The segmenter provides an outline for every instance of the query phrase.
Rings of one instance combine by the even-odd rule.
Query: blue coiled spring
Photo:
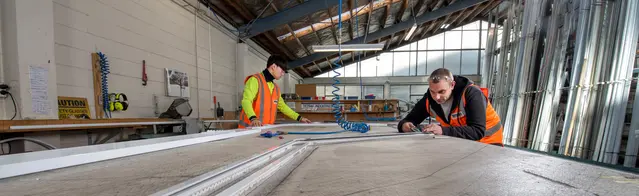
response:
[[[336,70],[342,66],[338,62],[332,63],[337,67],[333,71],[336,75],[332,77],[334,82],[332,85],[334,89],[332,92],[333,96],[333,101],[332,110],[335,114],[334,116],[338,125],[345,130],[358,132],[365,133],[370,130],[370,126],[365,123],[357,122],[351,122],[347,121],[342,118],[342,114],[340,106],[341,105],[340,100],[340,95],[336,93],[341,89],[337,86],[341,82],[336,78],[341,75]],[[340,56],[337,61],[341,58],[341,51]]]
[[[111,116],[109,108],[109,103],[110,101],[108,89],[108,75],[110,72],[109,63],[107,57],[104,53],[98,52],[99,60],[101,75],[101,85],[103,104],[105,113],[105,117],[110,118]]]
[[[338,58],[333,64],[336,66],[333,71],[336,75],[332,77],[334,82],[332,85],[334,89],[332,92],[333,96],[333,101],[332,110],[335,114],[334,116],[338,125],[345,130],[364,133],[368,132],[370,130],[370,126],[365,123],[355,122],[351,122],[347,121],[342,118],[342,113],[340,107],[340,95],[336,93],[341,89],[337,86],[341,82],[336,78],[341,75],[336,70],[340,68],[342,65],[338,63],[341,59],[342,54],[341,51],[341,40],[340,42],[340,46]],[[342,6],[338,6],[339,11],[338,18],[339,16],[338,23],[338,32],[341,32],[342,20],[341,17],[342,10]],[[342,0],[340,0],[338,5],[342,5]],[[341,39],[341,33],[340,34],[340,41]]]

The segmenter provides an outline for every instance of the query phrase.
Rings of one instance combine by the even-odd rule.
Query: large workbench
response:
[[[214,170],[237,163],[273,149],[297,138],[355,138],[374,135],[391,135],[363,141],[346,141],[322,144],[317,143],[301,163],[289,168],[292,172],[288,172],[270,188],[263,190],[259,194],[278,195],[636,195],[639,191],[639,175],[521,150],[499,147],[456,138],[418,134],[398,134],[394,127],[374,126],[368,134],[349,132],[326,135],[285,135],[281,138],[264,138],[253,134],[98,162],[3,179],[0,180],[0,195],[149,195],[166,189]],[[326,132],[340,129],[334,125],[318,125],[314,127],[285,127],[268,129],[274,131]],[[329,139],[315,140],[320,141],[331,141]]]

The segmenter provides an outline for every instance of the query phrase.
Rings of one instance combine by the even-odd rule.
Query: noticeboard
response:
[[[88,102],[86,98],[74,97],[70,97],[58,96],[58,106],[59,110],[58,111],[59,119],[90,119],[90,111]]]

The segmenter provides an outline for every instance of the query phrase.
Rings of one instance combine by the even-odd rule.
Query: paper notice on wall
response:
[[[50,107],[48,97],[48,74],[49,72],[48,67],[36,66],[30,65],[30,90],[32,102],[32,112],[37,114],[48,115],[50,112]]]

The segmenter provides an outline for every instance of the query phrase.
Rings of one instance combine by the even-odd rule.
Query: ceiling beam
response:
[[[356,24],[353,21],[353,2],[354,4],[353,0],[349,0],[348,4],[349,16],[352,16],[349,18],[348,31],[349,35],[351,40],[355,38],[354,35],[353,25]]]
[[[274,14],[260,19],[252,24],[251,25],[247,24],[237,29],[241,32],[246,32],[246,34],[241,36],[245,38],[250,38],[259,34],[272,30],[281,25],[287,24],[307,15],[314,13],[321,10],[326,9],[339,4],[339,0],[309,0],[304,3],[297,5],[293,7]],[[232,0],[224,0],[228,2]]]
[[[408,1],[406,1],[405,4],[403,4],[400,10],[404,12],[400,12],[399,16],[400,22],[403,17],[404,13],[405,15],[405,11],[409,5]],[[406,30],[405,30],[402,32],[400,32],[401,37],[400,35],[397,45],[400,45],[404,39],[404,38],[408,32],[410,28]],[[415,6],[411,7],[411,12],[410,10],[411,15],[414,15],[414,7]],[[406,21],[410,21],[411,20],[410,18]]]
[[[294,54],[287,48],[276,40],[274,33],[270,31],[265,34],[261,34],[267,39],[267,41],[271,43],[271,46],[275,46],[279,51],[280,53],[284,53],[288,58],[289,59],[295,59],[298,57]],[[234,8],[236,12],[240,13],[240,15],[243,19],[245,21],[249,21],[255,18],[256,16],[242,4],[237,4],[239,3],[233,0],[224,0],[227,4]]]
[[[456,21],[457,23],[455,24],[459,24],[461,23],[467,19],[476,17],[477,15],[478,14],[492,4],[493,3],[485,3],[485,5],[483,6],[481,5],[477,6],[465,16],[463,17],[458,21]],[[482,9],[478,9],[481,7],[483,7]],[[499,1],[494,1],[497,2]]]
[[[483,2],[488,0],[462,0],[455,3],[445,7],[436,10],[431,12],[426,13],[415,19],[417,24],[422,24],[445,16],[465,9],[476,5]],[[372,33],[367,36],[371,39],[376,39],[384,37],[401,31],[406,29],[411,28],[414,23],[413,21],[406,21],[378,31]],[[336,53],[326,52],[328,53],[316,53],[299,59],[291,62],[289,64],[291,68],[302,66],[318,59],[321,59]],[[349,41],[343,44],[359,44],[363,43],[363,37],[362,37]]]
[[[401,45],[393,47],[390,48],[386,50],[380,51],[378,52],[381,53],[388,52],[398,48],[400,48],[411,43],[412,42],[406,42]],[[471,22],[464,22],[457,26],[452,26],[452,25],[445,29],[443,30],[446,31],[459,27],[463,26],[470,23]],[[326,70],[311,76],[312,77],[323,74],[327,72],[332,70],[332,69],[330,70]],[[361,61],[364,61],[371,58],[375,57],[375,55],[371,55],[371,56],[361,58]],[[353,61],[346,61],[344,65],[349,65],[355,62]],[[426,35],[429,37],[433,35],[435,35],[430,33]],[[472,22],[474,22],[473,20]]]
[[[369,14],[373,11],[379,8],[386,6],[390,7],[390,4],[401,1],[402,0],[386,0],[373,3],[372,9],[369,5],[358,12],[353,14],[352,17],[360,16],[365,14]],[[329,13],[329,18],[326,20],[330,20],[330,22],[321,22],[319,21],[313,24],[309,25],[317,31],[327,28],[333,27],[335,23],[339,22],[339,18]],[[300,37],[307,35],[312,33],[311,29],[301,29],[297,30],[296,34]],[[280,41],[284,43],[285,42],[292,41],[294,40],[289,34],[281,36]],[[347,14],[342,17],[342,22],[352,19],[350,14]],[[334,16],[336,18],[330,18]],[[351,12],[346,12],[349,13]]]
[[[408,0],[404,0],[402,3],[402,4],[399,11],[398,11],[396,15],[395,22],[392,24],[397,24],[402,22],[402,18],[405,12],[406,8],[408,5]],[[395,33],[392,33],[390,36],[390,42],[387,42],[384,48],[384,49],[388,49],[392,43],[393,38],[395,37]],[[401,38],[400,39],[401,41]]]
[[[379,22],[379,30],[381,30],[385,28],[386,24],[386,22],[390,14],[391,4],[387,4],[385,8],[384,13],[382,17]],[[381,38],[379,38],[377,42],[377,43],[381,43]]]
[[[365,32],[365,38],[366,40],[368,33],[369,35],[371,23],[371,14],[373,10],[367,13],[367,20]],[[369,0],[369,8],[372,8],[373,6],[373,0]],[[364,57],[366,57],[367,53],[367,51],[364,51]]]
[[[297,42],[301,49],[302,49],[307,53],[305,54],[309,55],[311,54],[309,50],[305,47],[299,39],[294,33],[293,29],[291,28],[290,24],[286,23],[285,26],[290,33],[294,36]],[[271,3],[270,5],[272,9],[276,12],[279,12],[279,10],[276,5]],[[311,74],[306,67],[302,67],[302,69],[306,74],[306,75],[310,76]],[[316,66],[318,65],[314,62],[312,63]]]
[[[411,13],[413,17],[416,17],[419,12],[423,6],[425,4],[426,0],[421,0],[423,1],[419,1],[416,5],[411,8]],[[417,35],[417,28],[411,37],[409,37],[409,40],[412,40],[412,36],[413,38],[416,33]],[[400,39],[400,42],[399,40],[398,45],[400,45],[404,39]],[[403,37],[406,35],[402,36]]]

